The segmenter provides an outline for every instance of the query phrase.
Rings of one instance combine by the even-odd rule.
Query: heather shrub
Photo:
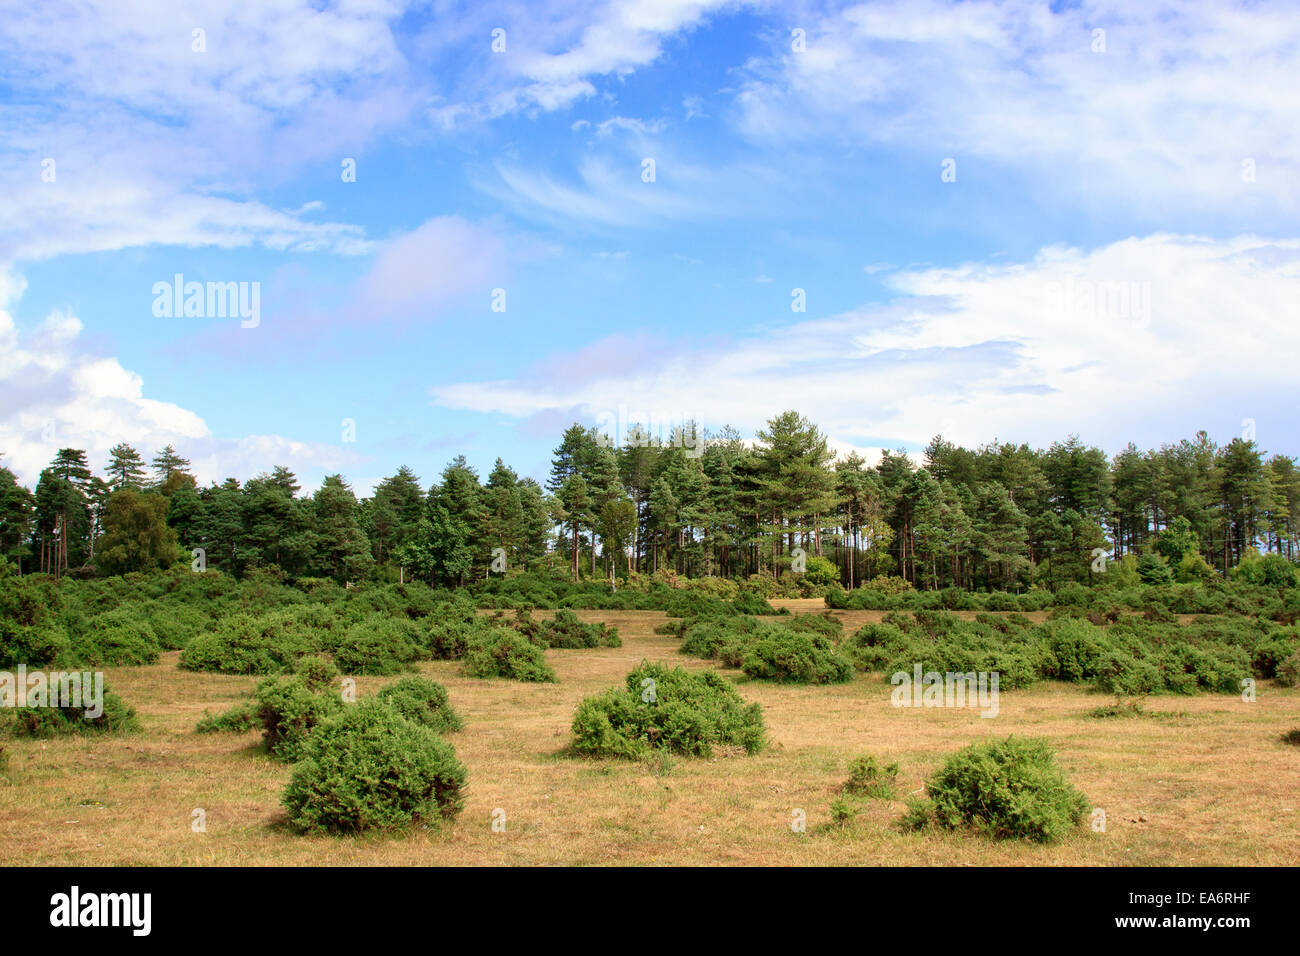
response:
[[[463,671],[469,676],[484,678],[500,677],[528,682],[555,682],[557,678],[540,648],[511,628],[494,628],[471,636],[463,660]]]
[[[639,759],[660,751],[689,756],[711,756],[717,746],[735,746],[752,754],[761,750],[766,740],[760,705],[746,703],[731,683],[713,671],[694,672],[644,662],[627,676],[624,688],[612,688],[582,701],[572,723],[572,751],[579,755]]]
[[[450,704],[446,690],[441,684],[419,676],[408,676],[382,688],[376,696],[378,700],[405,718],[440,733],[453,732],[462,728],[462,721]]]
[[[915,829],[931,824],[947,829],[969,828],[996,838],[1014,838],[1047,843],[1061,839],[1079,827],[1089,807],[1085,797],[1067,781],[1056,764],[1052,751],[1043,740],[1013,737],[968,746],[949,757],[941,769],[926,781],[927,798],[910,803],[905,823]]]
[[[461,811],[467,773],[452,747],[430,728],[408,720],[380,701],[352,705],[319,726],[305,749],[302,761],[296,766],[282,798],[291,826],[304,833],[356,833],[369,830],[399,831],[417,823],[433,827]]]

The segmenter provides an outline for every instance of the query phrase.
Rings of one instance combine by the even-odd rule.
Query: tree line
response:
[[[925,447],[919,467],[904,450],[886,451],[872,467],[856,452],[836,458],[818,426],[791,410],[769,420],[751,442],[731,428],[697,434],[689,423],[661,441],[635,425],[621,441],[576,423],[563,433],[544,486],[497,461],[485,481],[460,455],[428,487],[405,465],[360,500],[340,474],[326,477],[315,494],[304,496],[293,472],[281,466],[242,483],[232,478],[200,488],[186,460],[169,444],[148,463],[125,443],[113,447],[102,478],[92,473],[83,450],[61,448],[31,491],[0,466],[0,555],[23,570],[50,573],[118,573],[168,565],[202,548],[207,565],[236,574],[271,566],[292,577],[417,579],[450,586],[522,568],[563,569],[574,577],[616,577],[649,572],[740,577],[813,570],[850,588],[883,574],[904,578],[918,588],[1010,589],[1088,580],[1099,568],[1098,557],[1136,557],[1144,580],[1193,580],[1228,571],[1254,550],[1296,558],[1300,477],[1294,457],[1267,454],[1243,437],[1218,446],[1205,433],[1143,452],[1131,443],[1114,457],[1071,436],[1044,449],[997,441],[969,450],[937,436]]]

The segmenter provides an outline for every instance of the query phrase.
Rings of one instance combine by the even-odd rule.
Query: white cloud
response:
[[[741,129],[755,140],[787,148],[801,140],[820,150],[875,143],[933,159],[936,183],[941,158],[956,158],[961,183],[974,160],[1021,172],[1020,186],[1092,206],[1123,199],[1129,212],[1159,212],[1195,197],[1197,205],[1248,214],[1295,209],[1300,199],[1300,101],[1293,92],[1300,62],[1300,22],[1291,3],[1197,4],[1095,0],[1054,12],[1037,0],[975,1],[953,4],[932,0],[886,0],[801,15],[798,23],[807,30],[807,52],[795,53],[780,33],[773,40],[780,54],[752,59],[736,101]],[[1242,182],[1242,160],[1256,161],[1257,183]],[[1093,29],[1105,30],[1105,52],[1093,53]]]
[[[82,324],[75,316],[55,311],[33,330],[19,330],[7,308],[25,288],[21,277],[0,270],[0,405],[5,413],[0,423],[0,447],[4,464],[31,486],[60,447],[86,449],[91,467],[100,472],[112,446],[123,441],[133,445],[147,458],[169,442],[192,461],[196,476],[204,483],[232,476],[244,479],[277,463],[295,468],[336,470],[355,466],[360,460],[354,452],[325,443],[306,443],[275,435],[253,435],[237,438],[215,437],[201,417],[183,406],[146,397],[143,379],[113,358],[91,354],[81,341]]]
[[[516,380],[458,383],[430,389],[435,405],[522,418],[575,408],[592,417],[615,407],[670,409],[712,425],[731,424],[749,432],[786,407],[808,414],[845,447],[924,443],[936,433],[972,446],[997,437],[1045,444],[1062,436],[1063,425],[1113,449],[1146,433],[1171,441],[1224,416],[1224,408],[1262,409],[1278,400],[1292,401],[1299,388],[1270,381],[1267,398],[1242,383],[1274,357],[1300,354],[1300,240],[1269,240],[1246,236],[1220,241],[1193,236],[1155,235],[1093,249],[1046,248],[1033,261],[899,272],[887,280],[900,297],[888,305],[792,324],[720,346],[673,352],[639,347],[637,356],[664,352],[659,362],[591,361],[596,346]],[[1290,420],[1275,423],[1273,438],[1297,443]]]

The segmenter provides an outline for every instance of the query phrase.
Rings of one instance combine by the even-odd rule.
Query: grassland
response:
[[[251,689],[256,679],[181,671],[174,651],[152,666],[107,669],[107,680],[140,714],[144,730],[136,736],[102,739],[4,740],[10,766],[0,777],[0,864],[139,865],[476,865],[517,864],[712,865],[1293,865],[1300,862],[1300,748],[1281,743],[1281,734],[1300,725],[1300,692],[1262,681],[1257,702],[1221,695],[1150,697],[1147,716],[1099,719],[1090,713],[1110,699],[1073,685],[1049,682],[1001,695],[999,717],[984,720],[976,710],[889,707],[890,686],[875,674],[832,686],[781,686],[738,679],[742,695],[763,705],[772,745],[761,755],[630,763],[574,759],[564,754],[571,717],[581,698],[616,683],[643,657],[700,669],[715,665],[678,654],[674,638],[653,633],[665,615],[652,611],[580,611],[578,616],[618,626],[623,647],[546,652],[561,683],[541,686],[465,678],[456,662],[421,663],[418,671],[443,683],[467,726],[450,738],[471,773],[465,811],[451,824],[394,837],[302,838],[286,830],[278,798],[291,770],[261,753],[258,735],[198,735],[193,729],[205,710],[221,711]],[[1051,742],[1067,775],[1106,816],[1106,833],[1083,831],[1054,847],[1001,843],[963,834],[904,834],[897,825],[905,798],[950,753],[969,742],[1008,733],[1039,735]],[[852,757],[865,751],[900,764],[899,801],[874,801],[846,828],[831,825],[829,808]],[[837,611],[849,631],[881,616],[878,611]],[[358,678],[361,696],[392,679]],[[206,833],[190,828],[195,808],[206,813]],[[795,809],[806,812],[806,833],[790,828]],[[504,810],[505,830],[493,831],[492,814]],[[821,601],[790,602],[796,610],[810,610]]]

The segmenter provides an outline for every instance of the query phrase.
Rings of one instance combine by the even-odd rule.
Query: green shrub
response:
[[[1282,662],[1277,667],[1276,676],[1279,682],[1290,687],[1300,687],[1300,653],[1296,653]]]
[[[751,591],[741,591],[731,602],[731,607],[734,613],[749,615],[774,615],[778,612],[763,596]]]
[[[1102,628],[1085,620],[1075,619],[1057,619],[1043,626],[1046,637],[1046,644],[1051,653],[1047,676],[1070,682],[1092,681],[1099,673],[1102,661],[1110,645]]]
[[[707,659],[719,659],[731,666],[738,666],[743,656],[746,643],[759,626],[759,622],[753,617],[740,616],[729,618],[712,618],[687,622],[686,635],[679,652]]]
[[[839,653],[832,642],[821,634],[769,626],[758,632],[746,649],[742,667],[746,675],[752,678],[785,683],[807,683],[820,684],[848,682],[853,677],[853,666],[850,660]]]
[[[1115,649],[1106,652],[1098,664],[1095,684],[1101,691],[1121,696],[1140,696],[1158,692],[1164,689],[1165,684],[1163,676],[1157,666],[1149,660],[1136,658],[1129,650]]]
[[[212,715],[206,711],[196,726],[196,733],[246,733],[262,727],[262,721],[258,706],[254,700],[239,702],[220,714]]]
[[[860,810],[857,804],[841,795],[831,802],[830,813],[833,825],[841,827],[849,825],[856,817]]]
[[[1287,732],[1282,735],[1282,742],[1291,745],[1300,746],[1300,727]]]
[[[302,762],[296,766],[282,798],[291,826],[305,833],[355,833],[372,829],[397,831],[418,823],[433,827],[460,812],[468,773],[451,746],[430,728],[414,723],[381,702],[362,702],[325,721],[312,735]]]
[[[337,637],[332,649],[335,662],[343,673],[388,676],[408,670],[425,654],[419,643],[423,636],[421,627],[409,618],[395,618],[380,614],[371,614],[351,626]]]
[[[300,657],[318,653],[323,647],[321,636],[288,610],[280,609],[261,614],[238,613],[224,618],[212,629],[193,638],[181,653],[180,666],[185,669],[236,674],[271,674],[289,670]]]
[[[266,677],[255,690],[256,707],[267,750],[278,759],[289,762],[300,759],[313,732],[322,722],[344,708],[341,695],[337,690],[327,690],[311,684],[301,675]]]
[[[829,611],[820,613],[794,615],[786,625],[794,630],[805,631],[821,635],[837,643],[843,636],[843,624]]]
[[[552,621],[543,622],[536,632],[546,646],[554,648],[567,648],[572,649],[602,647],[618,647],[622,644],[617,627],[610,628],[602,622],[590,623],[583,623],[572,610],[559,610]]]
[[[72,649],[78,661],[94,666],[130,666],[154,663],[161,654],[162,646],[148,618],[135,608],[120,608],[91,618],[83,628],[73,632]]]
[[[578,707],[572,725],[572,751],[579,755],[642,759],[659,750],[690,756],[710,756],[717,745],[739,746],[752,755],[765,745],[765,733],[760,705],[746,703],[730,682],[713,671],[694,672],[644,662],[627,676],[624,687],[611,689],[585,699]]]
[[[62,706],[62,698],[56,703],[52,696],[45,706],[31,706],[12,709],[12,730],[15,735],[31,737],[47,737],[84,734],[113,735],[134,733],[141,728],[135,710],[103,685],[102,712],[95,718],[86,718],[85,707]]]
[[[882,766],[873,755],[859,755],[850,763],[848,780],[842,785],[843,792],[857,796],[863,796],[880,799],[893,799],[895,795],[895,783],[899,770],[897,762]]]
[[[460,718],[450,704],[446,690],[441,684],[420,676],[408,676],[381,689],[376,698],[405,718],[440,733],[457,731],[463,726]]]
[[[71,648],[71,643],[64,628],[56,623],[48,621],[33,625],[23,625],[11,620],[0,619],[0,667],[12,669],[23,663],[30,668],[46,666],[67,658]]]
[[[462,665],[465,675],[482,678],[502,677],[527,682],[556,682],[557,678],[540,648],[510,628],[495,628],[483,633],[476,633],[469,641]]]
[[[1088,809],[1087,799],[1066,780],[1055,763],[1053,752],[1043,740],[1014,737],[972,745],[949,757],[941,769],[927,781],[927,800],[910,804],[905,822],[914,828],[930,822],[947,829],[971,828],[996,838],[1013,838],[1052,843],[1079,827]]]

